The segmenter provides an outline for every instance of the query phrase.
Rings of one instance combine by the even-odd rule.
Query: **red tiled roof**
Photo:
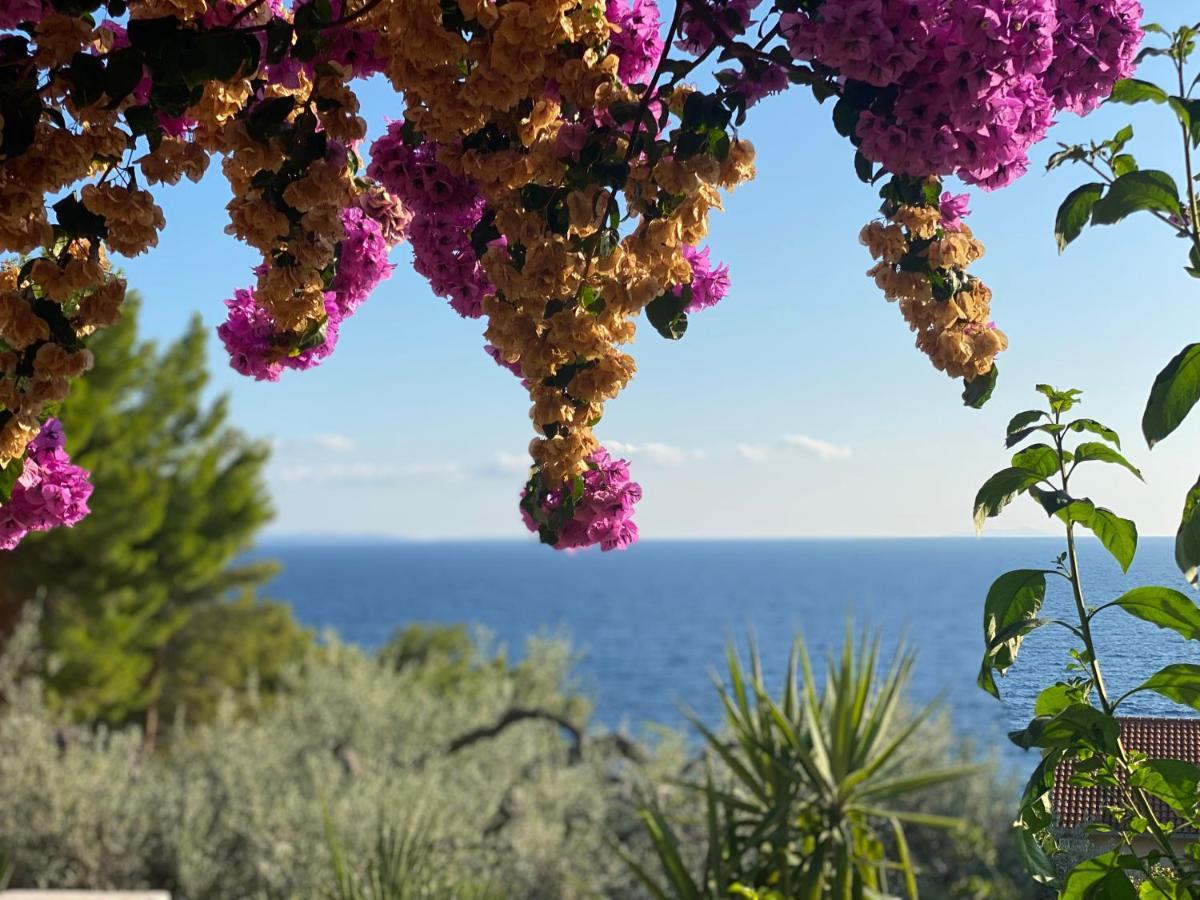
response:
[[[1173,718],[1121,717],[1120,721],[1122,740],[1126,748],[1143,752],[1153,759],[1174,759],[1200,765],[1200,718]],[[1057,766],[1051,800],[1058,823],[1067,828],[1094,823],[1115,824],[1107,810],[1108,806],[1121,805],[1117,789],[1076,787],[1069,784],[1072,768],[1071,762],[1063,762]],[[1177,821],[1168,806],[1152,798],[1151,803],[1160,821]]]

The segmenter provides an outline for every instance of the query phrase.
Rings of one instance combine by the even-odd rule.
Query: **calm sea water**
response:
[[[1002,736],[1028,719],[1037,690],[1063,672],[1072,635],[1050,626],[1028,638],[1014,670],[1000,682],[1004,703],[995,701],[974,686],[982,649],[982,603],[992,579],[1010,568],[1051,567],[1062,543],[1054,538],[916,539],[693,542],[643,542],[623,553],[562,554],[521,542],[408,544],[280,543],[265,545],[257,554],[278,559],[284,568],[267,590],[273,598],[289,601],[305,625],[336,629],[344,639],[373,649],[398,627],[411,622],[472,623],[517,653],[529,635],[549,633],[567,635],[582,654],[577,670],[581,684],[597,700],[596,719],[607,726],[638,729],[651,722],[682,725],[681,705],[714,719],[718,711],[710,676],[729,640],[755,634],[769,676],[781,673],[793,635],[801,630],[815,656],[840,644],[849,616],[881,632],[887,644],[905,638],[919,653],[910,694],[916,702],[943,696],[959,729],[1003,748],[1005,758],[1020,763],[1020,753]],[[1099,649],[1111,690],[1119,695],[1168,662],[1200,661],[1197,646],[1113,609],[1098,618]],[[1157,583],[1188,590],[1172,561],[1171,539],[1143,539],[1134,566],[1126,577],[1097,542],[1085,541],[1080,547],[1091,603],[1099,604],[1138,584]],[[1187,711],[1149,693],[1128,700],[1128,714],[1184,715]],[[1073,617],[1073,608],[1063,580],[1053,577],[1044,614]]]

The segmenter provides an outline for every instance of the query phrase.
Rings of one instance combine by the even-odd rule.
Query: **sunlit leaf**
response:
[[[987,480],[977,493],[974,503],[974,518],[976,530],[981,532],[984,521],[988,518],[996,516],[1013,498],[1041,480],[1042,476],[1035,472],[1025,469],[1011,467],[1000,471]]]
[[[1167,759],[1151,759],[1143,762],[1133,768],[1129,776],[1130,784],[1143,790],[1162,800],[1175,810],[1186,815],[1191,815],[1200,801],[1200,768],[1186,761]]]
[[[1157,376],[1151,390],[1142,421],[1143,433],[1150,447],[1169,435],[1179,426],[1200,398],[1200,343],[1189,345],[1177,354]]]
[[[1177,565],[1194,588],[1200,580],[1197,573],[1200,566],[1200,515],[1196,515],[1200,508],[1200,479],[1185,496],[1185,503],[1175,542],[1175,557]]]
[[[1119,452],[1104,444],[1093,442],[1087,442],[1078,445],[1074,452],[1074,462],[1077,466],[1081,462],[1096,461],[1119,465],[1125,468],[1138,478],[1144,480],[1140,471],[1134,466]]]
[[[1103,194],[1105,185],[1099,183],[1088,183],[1077,188],[1066,197],[1058,210],[1055,223],[1055,235],[1059,253],[1063,252],[1069,244],[1078,237],[1091,218],[1093,209]]]
[[[1157,170],[1137,170],[1119,177],[1110,185],[1108,191],[1094,206],[1092,212],[1092,222],[1097,225],[1114,224],[1139,211],[1155,211],[1178,216],[1182,212],[1178,188],[1173,178],[1168,173]]]
[[[1162,668],[1143,683],[1138,690],[1151,690],[1178,703],[1200,711],[1200,665],[1188,663],[1177,663]]]
[[[1150,82],[1138,79],[1124,79],[1117,82],[1110,97],[1110,102],[1126,104],[1135,104],[1149,101],[1158,104],[1167,103],[1169,95],[1166,90]]]
[[[1200,641],[1200,609],[1187,595],[1166,587],[1154,586],[1143,586],[1132,589],[1114,601],[1113,605],[1135,617],[1156,625],[1161,628],[1173,630],[1187,639]]]

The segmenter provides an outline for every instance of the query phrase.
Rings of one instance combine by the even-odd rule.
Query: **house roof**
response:
[[[1122,741],[1127,749],[1141,751],[1153,759],[1174,759],[1200,765],[1200,718],[1120,717]],[[1108,806],[1121,805],[1117,788],[1099,788],[1077,787],[1068,784],[1073,767],[1069,761],[1058,764],[1051,799],[1058,824],[1067,828],[1094,823],[1115,824],[1108,812]],[[1151,805],[1160,821],[1178,821],[1169,808],[1159,800],[1151,799]]]

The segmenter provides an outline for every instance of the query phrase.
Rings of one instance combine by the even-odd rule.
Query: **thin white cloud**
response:
[[[471,474],[487,478],[499,478],[510,479],[515,476],[527,477],[531,464],[529,457],[501,451],[496,454],[492,461],[471,468]]]
[[[825,461],[848,459],[852,456],[852,450],[850,446],[836,444],[806,435],[800,434],[785,435],[782,440],[789,447],[795,448],[812,454]]]
[[[707,455],[702,451],[682,449],[658,442],[649,442],[638,444],[612,440],[607,440],[602,443],[610,453],[663,466],[674,466],[704,459]]]
[[[351,452],[356,449],[357,444],[352,438],[346,435],[335,433],[323,433],[312,436],[311,443],[317,447],[331,452],[346,453]]]
[[[273,439],[271,443],[273,451],[290,453],[316,449],[328,453],[352,453],[357,447],[356,441],[348,435],[337,433],[320,433],[298,438]]]
[[[742,443],[737,445],[737,452],[745,459],[754,463],[763,463],[775,458],[781,458],[798,454],[810,456],[825,462],[849,459],[852,455],[852,448],[847,445],[837,444],[802,434],[788,434],[771,443],[750,444]]]
[[[744,458],[752,462],[758,463],[766,461],[771,456],[771,446],[766,444],[753,444],[739,443],[737,446],[737,452]]]
[[[427,479],[451,482],[461,481],[465,475],[461,465],[452,461],[427,463],[416,463],[400,465],[363,463],[334,463],[327,465],[298,465],[285,467],[280,473],[281,480],[290,483],[355,483],[368,482],[383,483],[415,479]]]

